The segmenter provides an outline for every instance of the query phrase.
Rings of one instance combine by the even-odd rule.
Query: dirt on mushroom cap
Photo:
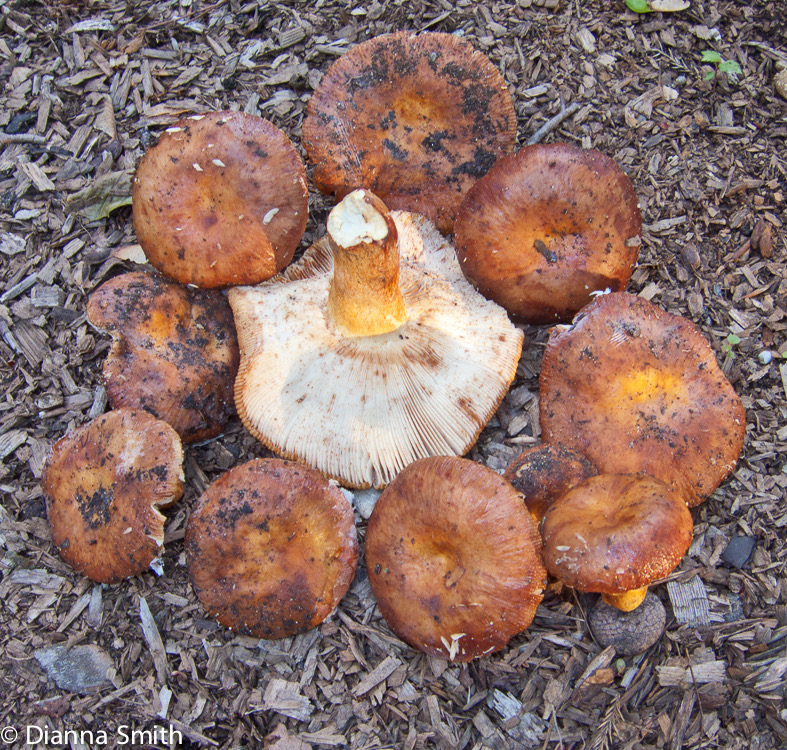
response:
[[[742,448],[745,431],[745,412],[740,398],[721,371],[709,343],[690,320],[664,311],[648,300],[626,293],[604,294],[582,310],[571,326],[553,329],[544,354],[540,379],[540,419],[543,441],[561,444],[586,456],[602,473],[646,472],[681,490],[692,507],[703,501],[732,471]]]
[[[536,525],[512,486],[488,468],[465,459],[449,457],[436,457],[418,460],[403,470],[381,494],[368,523],[366,541],[366,566],[382,614],[393,630],[409,644],[429,654],[456,661],[467,661],[504,647],[512,637],[530,625],[543,595],[546,575],[539,556],[541,544]]]
[[[185,541],[190,573],[201,602],[221,624],[237,632],[268,639],[284,638],[314,627],[332,612],[349,587],[356,568],[358,551],[352,506],[340,489],[311,468],[278,459],[257,459],[235,467],[215,480],[201,496],[189,520]]]
[[[580,482],[549,507],[542,522],[543,553],[545,565],[550,574],[577,590],[616,594],[646,587],[651,582],[668,574],[680,561],[691,543],[693,532],[693,520],[682,496],[663,482],[645,474],[601,474]]]
[[[375,37],[349,50],[327,71],[309,103],[303,127],[303,145],[315,166],[314,181],[319,190],[342,197],[355,188],[369,187],[392,209],[405,209],[427,216],[445,233],[450,232],[463,193],[503,155],[513,151],[516,137],[516,116],[511,96],[499,71],[482,53],[475,51],[468,42],[452,34],[399,32]]]
[[[455,228],[455,241],[462,272],[484,295],[504,306],[514,318],[533,324],[565,322],[591,300],[594,291],[622,291],[628,283],[639,255],[641,220],[636,194],[628,177],[613,159],[595,150],[584,150],[569,143],[527,145],[514,155],[501,158],[488,173],[472,186],[460,205]]]
[[[255,283],[270,277],[289,263],[304,232],[308,213],[308,193],[305,169],[300,156],[286,135],[267,120],[241,112],[214,112],[181,120],[166,130],[157,144],[147,152],[139,164],[133,183],[133,219],[138,238],[150,262],[164,274],[182,283],[208,287]]]
[[[116,582],[147,570],[162,550],[164,518],[158,509],[174,502],[182,495],[182,448],[179,438],[171,426],[141,410],[118,409],[75,429],[56,443],[44,469],[42,483],[54,545],[65,561],[92,580],[103,583]]]
[[[219,291],[196,289],[168,281],[155,274],[137,272],[120,275],[106,282],[89,296],[87,308],[88,318],[92,324],[111,333],[114,341],[103,365],[104,381],[111,407],[142,408],[171,424],[187,443],[218,435],[234,412],[233,388],[239,360],[238,344],[231,311],[224,295]]]

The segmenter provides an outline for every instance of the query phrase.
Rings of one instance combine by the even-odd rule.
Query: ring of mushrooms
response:
[[[540,419],[543,442],[561,444],[587,457],[603,473],[647,473],[677,488],[692,507],[706,499],[731,472],[741,452],[745,431],[745,412],[740,398],[723,374],[706,339],[690,320],[667,312],[643,298],[622,292],[602,295],[581,311],[572,325],[554,328],[545,349],[540,377]]]
[[[534,325],[567,321],[591,300],[594,292],[623,290],[628,283],[639,254],[641,221],[636,194],[628,177],[613,159],[595,150],[584,150],[569,143],[527,145],[514,155],[502,158],[471,187],[460,206],[455,225],[455,242],[462,271],[478,290],[507,309],[514,318]]]
[[[370,191],[360,190],[349,194],[329,214],[327,240],[315,244],[300,262],[276,280],[254,287],[238,287],[228,290],[242,355],[235,389],[237,413],[249,431],[279,455],[301,461],[350,487],[383,486],[415,459],[432,455],[461,455],[471,447],[501,401],[515,375],[523,340],[522,332],[512,325],[503,309],[482,297],[462,278],[453,249],[426,218],[406,212],[391,212]]]
[[[310,468],[277,459],[256,459],[235,467],[211,483],[199,499],[187,525],[185,541],[189,571],[200,600],[209,612],[224,626],[237,632],[267,639],[279,639],[313,628],[331,614],[350,586],[357,566],[358,551],[352,506],[342,490]]]
[[[283,132],[266,120],[246,113],[225,111],[191,116],[166,129],[157,144],[147,151],[138,166],[133,182],[132,201],[134,229],[150,263],[164,274],[181,283],[209,287],[256,283],[274,275],[290,262],[307,225],[308,195],[305,169],[297,150]]]
[[[516,138],[516,112],[504,79],[491,61],[462,38],[452,34],[399,32],[377,36],[352,48],[337,60],[325,74],[309,102],[303,128],[303,146],[315,167],[313,181],[321,192],[334,194],[339,200],[356,188],[369,188],[392,209],[414,211],[432,220],[441,232],[450,234],[462,196],[502,155],[513,152]]]
[[[74,429],[55,444],[43,470],[42,484],[54,544],[63,559],[75,569],[96,582],[112,583],[157,567],[164,541],[164,517],[158,509],[170,505],[180,498],[183,490],[182,447],[178,435],[170,425],[141,410],[117,409]]]
[[[369,520],[366,537],[366,567],[381,613],[393,631],[412,646],[426,653],[462,663],[503,648],[511,638],[530,626],[544,591],[546,574],[540,558],[541,543],[536,524],[511,485],[487,467],[455,456],[420,459],[404,469],[380,495]]]
[[[110,332],[114,341],[103,365],[103,377],[110,405],[114,408],[122,407],[141,408],[172,425],[186,443],[206,439],[218,435],[234,412],[233,390],[239,355],[232,313],[225,296],[219,291],[186,287],[150,273],[137,272],[123,274],[106,282],[89,296],[87,307],[88,320],[95,326]]]

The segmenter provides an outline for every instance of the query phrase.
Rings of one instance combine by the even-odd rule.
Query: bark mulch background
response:
[[[183,734],[183,747],[360,748],[778,748],[787,744],[787,600],[786,319],[787,103],[775,90],[772,77],[787,60],[787,7],[782,1],[693,0],[689,11],[636,16],[619,0],[422,0],[150,2],[21,0],[0,3],[0,491],[0,727],[14,727],[39,726],[33,736],[67,730],[173,727]],[[701,327],[747,408],[748,431],[743,455],[732,477],[695,513],[695,541],[678,571],[655,590],[668,608],[668,632],[643,656],[623,659],[596,646],[583,616],[592,599],[565,591],[548,593],[532,626],[500,653],[460,667],[416,653],[397,640],[381,620],[362,569],[337,613],[312,632],[284,641],[262,642],[225,631],[207,617],[187,580],[182,538],[190,508],[208,481],[242,460],[267,454],[236,420],[219,439],[187,448],[185,497],[168,515],[164,569],[110,587],[95,586],[69,569],[52,548],[39,481],[43,462],[53,441],[107,408],[99,371],[110,340],[85,322],[85,298],[100,282],[135,266],[118,251],[135,243],[128,202],[132,169],[163,129],[181,116],[229,107],[271,119],[299,145],[305,106],[327,67],[346,49],[372,35],[398,29],[445,31],[463,35],[500,67],[515,98],[521,144],[562,107],[579,106],[546,140],[565,140],[607,152],[626,169],[639,195],[644,223],[642,256],[629,288]],[[526,328],[527,346],[514,387],[470,455],[499,472],[523,447],[537,440],[538,371],[546,330]],[[60,645],[100,663],[98,687],[86,660],[65,666],[55,680],[44,670]],[[701,62],[702,51],[714,49],[743,68],[737,81]],[[305,245],[323,232],[328,203],[314,194]]]

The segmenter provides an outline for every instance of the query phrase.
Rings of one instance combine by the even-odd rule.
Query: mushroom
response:
[[[588,611],[588,620],[594,639],[603,649],[613,645],[617,654],[628,656],[643,653],[660,639],[666,627],[666,611],[659,598],[650,589],[640,605],[632,611],[625,612],[601,599]]]
[[[237,412],[247,429],[277,454],[302,461],[351,487],[382,487],[414,459],[432,455],[461,455],[469,449],[496,410],[515,375],[524,335],[510,323],[503,309],[476,293],[461,275],[453,249],[426,218],[407,212],[388,212],[382,201],[367,190],[353,191],[331,211],[328,221],[328,241],[317,242],[297,265],[272,282],[229,290],[242,355],[235,390]]]
[[[536,525],[512,486],[490,469],[466,459],[451,457],[432,457],[416,461],[402,471],[381,494],[369,520],[366,537],[366,564],[370,582],[382,615],[393,631],[414,648],[453,661],[463,662],[502,649],[510,639],[528,627],[543,596],[546,574],[540,558],[540,540]]]
[[[184,284],[209,287],[256,283],[274,275],[289,263],[307,226],[308,194],[305,169],[298,152],[283,132],[266,120],[246,113],[227,111],[191,116],[170,127],[140,161],[133,181],[132,200],[134,228],[150,263],[164,274]]]
[[[284,638],[313,628],[331,614],[348,589],[357,566],[358,550],[352,505],[340,489],[312,469],[279,459],[256,459],[233,468],[208,485],[189,518],[185,538],[188,568],[200,601],[221,624],[233,631],[266,639]]]
[[[117,409],[69,432],[55,444],[43,470],[42,484],[54,545],[63,559],[76,570],[96,582],[113,583],[156,567],[163,548],[165,519],[158,509],[171,504],[181,497],[183,477],[182,467],[183,457],[180,439],[170,425],[141,410]]]
[[[626,292],[600,296],[579,314],[572,325],[553,329],[545,349],[540,377],[540,419],[543,442],[561,444],[585,456],[603,473],[645,472],[681,490],[690,506],[698,505],[717,488],[733,468],[741,451],[745,432],[745,414],[742,402],[720,369],[707,340],[691,321],[663,310],[651,302]]]
[[[587,151],[568,143],[527,145],[516,154],[502,158],[468,192],[459,208],[455,228],[455,244],[463,273],[480,292],[504,307],[515,319],[536,325],[570,320],[599,291],[625,289],[637,261],[640,243],[641,218],[633,186],[623,170],[610,158],[596,150]]]
[[[504,478],[509,481],[516,490],[522,494],[529,511],[536,521],[540,521],[549,506],[574,485],[598,473],[593,465],[583,456],[560,445],[554,445],[545,443],[525,450],[509,464],[504,473]]]
[[[516,112],[504,79],[489,59],[460,37],[445,33],[396,32],[375,37],[358,45],[336,60],[322,79],[309,102],[303,128],[303,145],[315,168],[313,178],[318,190],[342,198],[355,188],[370,188],[392,209],[402,209],[420,213],[433,221],[441,232],[450,234],[462,196],[501,156],[514,150],[516,135]]]
[[[577,484],[548,508],[542,521],[543,555],[547,572],[577,590],[601,593],[605,602],[625,611],[631,611],[641,604],[650,583],[665,576],[677,566],[691,544],[693,532],[693,521],[683,496],[663,482],[645,474],[600,474]]]
[[[87,306],[88,319],[95,327],[109,331],[113,339],[111,348],[103,366],[104,380],[111,408],[126,407],[143,409],[172,425],[186,443],[206,439],[220,433],[230,416],[234,414],[233,390],[239,359],[238,347],[231,310],[222,292],[185,287],[150,273],[135,272],[120,275],[108,281],[90,295]]]

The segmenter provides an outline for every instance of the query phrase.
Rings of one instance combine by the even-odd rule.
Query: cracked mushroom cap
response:
[[[546,574],[540,558],[540,540],[536,524],[512,486],[490,469],[465,459],[450,457],[432,457],[412,463],[380,495],[368,523],[366,539],[366,567],[381,612],[391,629],[411,646],[432,655],[462,663],[503,648],[509,640],[529,626],[543,595]]]
[[[567,321],[592,299],[593,292],[625,290],[637,261],[640,244],[641,220],[636,194],[628,177],[612,159],[596,150],[587,151],[568,143],[527,145],[516,154],[499,160],[467,193],[456,217],[455,242],[462,271],[480,292],[502,305],[514,318],[534,325]]]
[[[663,482],[645,474],[600,474],[576,485],[548,508],[541,526],[544,564],[550,574],[577,590],[602,593],[608,603],[629,610],[640,604],[650,583],[667,575],[677,566],[692,542],[693,519],[682,495]],[[636,598],[632,592],[640,592]]]
[[[104,380],[111,408],[127,407],[143,409],[172,425],[186,443],[206,439],[219,434],[234,412],[233,388],[239,360],[239,352],[231,310],[225,296],[219,291],[186,287],[149,273],[135,272],[121,275],[106,282],[89,296],[87,307],[88,320],[96,327],[108,331],[114,340],[103,366]]]
[[[745,432],[745,413],[741,400],[720,369],[709,343],[690,320],[667,312],[640,297],[625,293],[601,295],[583,310],[572,325],[554,328],[545,349],[540,378],[540,423],[544,442],[559,443],[587,457],[602,473],[628,473],[645,472],[681,490],[690,506],[698,505],[714,491],[733,469],[742,449]]]
[[[357,566],[358,550],[352,505],[339,487],[308,467],[277,459],[257,459],[235,467],[218,478],[203,493],[189,519],[185,539],[190,574],[201,603],[222,625],[236,632],[266,639],[284,638],[313,628],[331,614],[350,586]]]
[[[560,445],[542,444],[527,449],[509,464],[503,476],[523,496],[528,509],[536,520],[540,521],[551,504],[576,484],[598,473],[593,465],[584,457]]]
[[[418,212],[432,220],[441,232],[450,234],[460,201],[473,182],[486,173],[499,157],[514,151],[517,130],[515,108],[503,77],[490,60],[464,40],[452,34],[399,32],[377,36],[352,48],[330,67],[310,100],[303,126],[303,146],[315,167],[314,182],[320,191],[342,198],[353,189],[367,187],[377,194],[390,208]]]
[[[148,150],[140,162],[133,181],[132,200],[134,226],[140,243],[152,265],[174,280],[202,287],[220,287],[238,284],[252,284],[271,277],[289,263],[307,225],[308,197],[305,168],[297,151],[284,133],[266,120],[246,113],[226,111],[188,117],[167,128],[156,145]]]
[[[473,445],[484,425],[495,412],[514,377],[522,348],[523,333],[511,324],[502,308],[484,299],[462,278],[453,249],[426,218],[409,212],[390,212],[368,191],[354,191],[333,209],[328,222],[329,240],[316,243],[301,260],[276,280],[254,287],[233,288],[229,292],[241,349],[241,362],[235,388],[237,413],[249,431],[279,455],[302,461],[349,487],[382,487],[413,460],[431,455],[462,455]]]
[[[55,444],[43,470],[42,483],[53,542],[62,558],[76,570],[96,582],[112,583],[146,571],[161,556],[164,539],[164,517],[158,509],[171,504],[182,496],[182,449],[180,439],[171,426],[143,411],[119,408],[73,430]]]

